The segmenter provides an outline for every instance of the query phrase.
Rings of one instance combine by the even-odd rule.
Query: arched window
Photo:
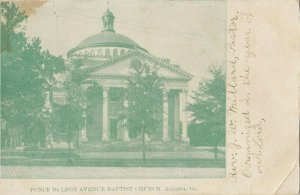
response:
[[[105,52],[105,58],[110,58],[111,57],[110,50],[111,49],[106,49]]]
[[[121,53],[120,51],[121,55],[125,54],[125,50],[123,49],[121,49]]]
[[[118,55],[118,51],[115,47],[113,50],[113,57],[117,57]]]
[[[101,49],[98,49],[98,54],[97,52],[98,57],[103,57],[103,54]]]

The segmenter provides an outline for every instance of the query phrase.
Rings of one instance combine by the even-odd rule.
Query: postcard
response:
[[[1,2],[1,165],[0,194],[51,194],[55,195],[86,194],[299,194],[299,130],[300,108],[300,31],[299,0],[258,0],[248,1],[226,0],[88,0],[16,0]]]

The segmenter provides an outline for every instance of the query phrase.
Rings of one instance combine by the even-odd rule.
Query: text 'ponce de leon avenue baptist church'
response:
[[[76,47],[70,50],[67,55],[70,60],[79,58],[82,62],[80,69],[88,72],[88,78],[81,84],[87,94],[87,102],[85,106],[86,109],[82,115],[85,119],[84,125],[81,131],[80,136],[81,141],[109,141],[116,140],[128,142],[139,139],[139,135],[134,135],[129,129],[131,125],[121,125],[125,123],[119,118],[118,114],[120,110],[126,108],[126,102],[123,97],[122,90],[127,87],[127,79],[130,75],[130,64],[133,59],[137,59],[150,65],[154,65],[159,67],[159,76],[163,84],[162,107],[162,112],[158,115],[162,118],[159,130],[153,135],[148,135],[146,139],[166,142],[176,140],[189,143],[187,131],[187,123],[186,104],[187,98],[188,82],[192,79],[192,75],[180,69],[179,65],[170,64],[170,60],[158,58],[151,55],[148,51],[126,36],[116,33],[114,29],[114,21],[115,17],[108,8],[102,17],[103,25],[103,29],[101,33],[89,37],[83,41]],[[94,97],[88,95],[89,92],[92,87],[91,83],[95,83],[101,88]]]

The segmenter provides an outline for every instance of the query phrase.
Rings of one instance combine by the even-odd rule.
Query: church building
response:
[[[187,121],[186,106],[187,100],[188,82],[192,79],[192,75],[182,70],[179,65],[171,64],[169,60],[153,56],[144,48],[127,36],[117,33],[114,28],[114,22],[115,16],[108,8],[102,17],[103,27],[102,32],[87,38],[81,42],[74,48],[68,51],[67,55],[70,61],[74,59],[80,59],[82,63],[80,69],[88,72],[88,78],[81,84],[87,95],[85,109],[83,115],[85,122],[80,134],[80,138],[82,142],[89,141],[109,142],[115,140],[123,142],[130,142],[138,138],[138,135],[134,135],[124,123],[118,116],[120,110],[127,106],[121,90],[127,87],[127,79],[129,76],[130,64],[132,59],[138,59],[143,62],[159,67],[159,75],[163,84],[162,107],[161,117],[162,117],[161,127],[158,134],[146,136],[149,141],[155,140],[164,142],[177,141],[189,143],[187,131]],[[93,88],[91,83],[96,83],[101,90],[90,90]]]

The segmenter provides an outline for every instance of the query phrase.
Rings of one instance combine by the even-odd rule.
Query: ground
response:
[[[116,143],[113,148],[109,145],[97,145],[93,144],[84,146],[78,149],[74,149],[70,152],[66,149],[42,149],[31,151],[11,149],[1,150],[1,177],[4,178],[206,178],[223,177],[225,173],[225,152],[223,147],[218,152],[218,160],[214,160],[214,152],[213,148],[207,147],[191,147],[187,146],[158,148],[149,146],[146,151],[146,160],[143,162],[143,156],[141,151],[141,147],[122,147]]]
[[[1,166],[1,178],[46,178],[53,179],[57,178],[66,179],[70,178],[75,179],[83,178],[96,179],[120,179],[141,178],[146,179],[150,178],[165,179],[188,178],[219,178],[225,176],[225,168],[156,168],[134,167],[68,167],[41,167],[33,166],[35,167],[13,166]]]

